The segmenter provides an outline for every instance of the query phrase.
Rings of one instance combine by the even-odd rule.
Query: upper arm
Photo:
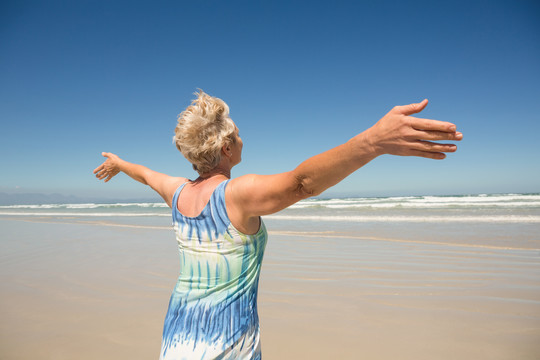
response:
[[[148,169],[144,175],[145,180],[147,184],[153,189],[162,197],[169,207],[172,207],[172,200],[175,192],[178,187],[183,183],[187,182],[189,180],[187,178],[179,177],[174,177],[161,173]]]
[[[256,175],[252,174],[239,177],[232,180],[227,187],[228,196],[231,200],[231,204],[235,209],[244,218],[252,217],[271,214],[279,211],[301,200],[309,197],[315,194],[305,193],[302,179],[293,171],[272,175]]]

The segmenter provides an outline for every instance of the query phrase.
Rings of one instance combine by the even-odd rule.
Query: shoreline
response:
[[[281,235],[295,237],[310,237],[351,239],[369,241],[378,241],[398,243],[423,244],[428,245],[436,245],[454,247],[479,248],[497,250],[521,250],[540,251],[540,237],[538,242],[533,244],[520,244],[523,246],[504,246],[458,242],[453,242],[421,240],[392,237],[387,237],[363,235],[356,235],[350,232],[342,231],[323,231],[319,230],[309,231],[281,230],[270,230],[268,232],[270,236],[275,235]],[[32,216],[24,216],[20,215],[14,216],[0,214],[0,221],[18,221],[48,224],[75,224],[97,226],[143,229],[164,230],[172,230],[172,226],[149,224],[143,225],[114,221],[114,217],[106,216],[102,216],[107,220],[83,220],[78,216],[54,216],[50,215]],[[276,218],[268,217],[263,217],[265,223]],[[152,218],[148,221],[154,222]]]

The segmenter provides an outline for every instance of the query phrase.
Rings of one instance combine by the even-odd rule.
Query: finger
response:
[[[109,171],[107,171],[106,169],[102,171],[99,174],[99,178],[100,180],[108,176],[109,175]]]
[[[104,167],[104,165],[102,164],[99,166],[95,169],[94,169],[93,173],[96,174],[96,173],[101,171]]]
[[[418,130],[414,133],[418,139],[423,140],[433,140],[438,141],[443,140],[456,141],[460,141],[464,135],[459,132],[450,132],[434,131]]]
[[[449,122],[427,119],[413,117],[409,117],[412,127],[417,130],[441,131],[446,132],[455,132],[456,128],[455,124]]]
[[[107,152],[102,152],[102,156],[109,158],[111,154]]]
[[[428,103],[428,99],[424,99],[423,101],[419,103],[415,103],[401,106],[398,106],[394,107],[394,110],[400,113],[405,115],[409,115],[414,114],[420,112],[426,107]]]
[[[416,143],[413,147],[413,149],[420,150],[420,151],[440,153],[445,152],[454,152],[457,150],[457,146],[453,144],[443,144],[427,141],[418,140]]]
[[[444,153],[436,152],[427,152],[419,150],[413,149],[411,149],[411,155],[414,156],[428,158],[437,160],[441,160],[446,158],[446,156]]]

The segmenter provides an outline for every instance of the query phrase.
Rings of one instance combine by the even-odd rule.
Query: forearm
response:
[[[118,165],[118,169],[135,180],[145,185],[148,185],[147,179],[147,175],[150,170],[146,167],[141,165],[128,162],[124,160],[119,160]]]
[[[367,130],[343,144],[318,155],[310,158],[299,165],[293,172],[298,183],[299,190],[302,197],[316,196],[324,191],[340,182],[349,175],[380,155],[371,144],[369,140],[369,130]]]

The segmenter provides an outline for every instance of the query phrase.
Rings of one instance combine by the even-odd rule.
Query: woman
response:
[[[200,175],[196,180],[169,176],[123,160],[111,153],[102,153],[108,159],[93,171],[97,178],[106,182],[121,171],[138,181],[152,187],[172,209],[174,227],[180,251],[180,276],[171,297],[165,321],[160,359],[257,359],[261,358],[257,304],[257,293],[260,268],[268,235],[260,216],[277,212],[303,199],[320,194],[378,156],[384,154],[444,159],[446,152],[455,152],[456,145],[431,142],[442,140],[461,140],[462,136],[451,123],[411,117],[426,107],[427,99],[420,103],[395,107],[372,127],[341,145],[304,161],[294,170],[274,175],[246,175],[231,180],[231,169],[240,162],[243,144],[238,129],[229,116],[229,107],[221,100],[199,91],[197,99],[179,116],[174,138],[177,147]]]

